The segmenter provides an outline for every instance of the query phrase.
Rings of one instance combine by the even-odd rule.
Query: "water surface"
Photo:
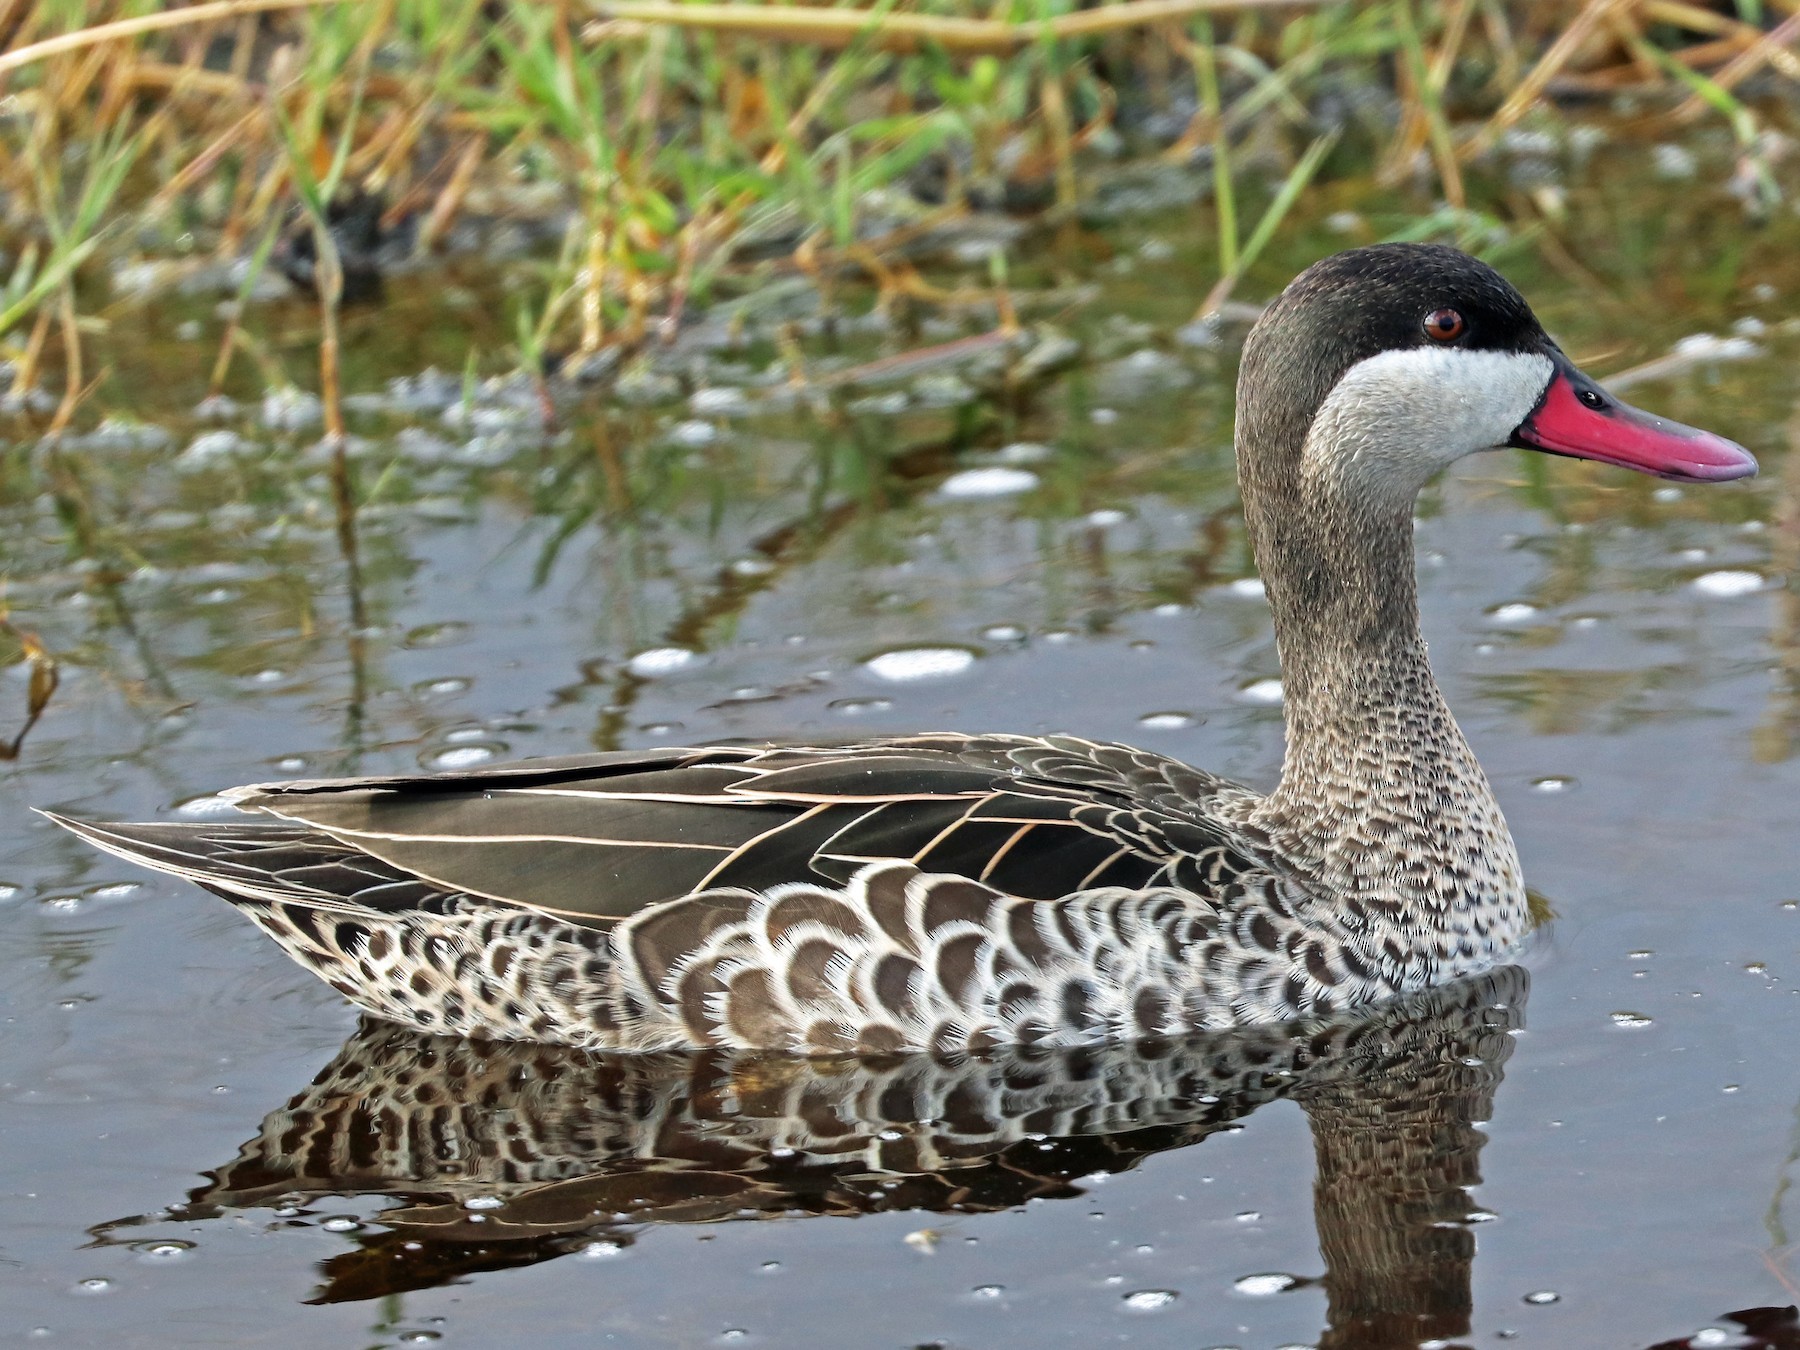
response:
[[[1648,152],[1623,146],[1568,182],[1557,248],[1506,262],[1572,353],[1602,374],[1658,358],[1698,331],[1748,343],[1632,386],[1632,400],[1742,440],[1763,458],[1759,480],[1712,491],[1507,453],[1466,463],[1420,504],[1421,600],[1434,663],[1509,815],[1532,884],[1555,915],[1517,973],[1375,1029],[1361,1059],[1286,1038],[1116,1051],[1079,1063],[797,1067],[684,1061],[645,1066],[423,1041],[371,1026],[213,897],[100,856],[26,812],[195,817],[235,782],[717,738],[931,729],[1067,731],[1136,742],[1265,785],[1280,763],[1279,668],[1237,514],[1228,432],[1236,337],[1185,327],[1210,278],[1191,215],[1157,216],[1037,245],[1047,318],[1083,345],[1073,368],[1030,378],[1001,347],[796,401],[771,327],[705,325],[620,395],[565,390],[551,429],[529,385],[415,377],[485,339],[495,275],[396,278],[389,305],[348,326],[363,511],[358,630],[309,411],[245,382],[222,420],[195,415],[219,323],[202,297],[155,304],[105,338],[119,374],[101,402],[157,430],[115,426],[47,451],[18,430],[0,459],[0,537],[10,619],[56,655],[61,683],[0,788],[0,1339],[75,1345],[556,1345],[906,1347],[1418,1345],[1642,1346],[1783,1323],[1726,1313],[1798,1302],[1789,1233],[1800,1081],[1800,893],[1794,825],[1800,782],[1800,457],[1788,452],[1800,285],[1791,215],[1748,230],[1729,196],[1684,183],[1646,189]],[[835,325],[795,303],[815,386],[839,370],[988,328],[981,312],[910,334],[849,296]],[[343,1101],[415,1105],[422,1085],[445,1115],[418,1150],[378,1150]],[[1316,252],[1382,233],[1381,202],[1350,201],[1364,219],[1317,227],[1266,266],[1260,293]],[[306,311],[274,303],[262,317],[302,373]],[[0,671],[0,740],[25,715],[29,667]]]

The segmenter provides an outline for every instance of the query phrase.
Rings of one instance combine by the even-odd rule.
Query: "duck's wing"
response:
[[[609,924],[658,902],[720,887],[756,891],[799,880],[841,881],[871,861],[902,859],[925,871],[969,877],[1008,895],[1045,900],[1096,887],[1172,885],[1213,891],[1260,863],[1256,841],[1210,817],[1207,806],[1244,789],[1148,752],[1072,738],[935,735],[831,745],[722,745],[547,759],[443,774],[289,782],[238,789],[235,804],[277,821],[114,826],[66,822],[96,844],[216,889],[251,898],[333,900],[388,912],[454,908],[471,899],[524,906],[580,924]]]

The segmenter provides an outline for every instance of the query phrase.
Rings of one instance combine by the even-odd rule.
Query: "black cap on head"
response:
[[[1549,341],[1522,295],[1493,268],[1452,247],[1419,243],[1391,243],[1350,250],[1319,261],[1297,277],[1273,303],[1257,327],[1265,330],[1283,329],[1287,345],[1315,353],[1320,363],[1340,373],[1360,361],[1383,351],[1433,345],[1424,325],[1428,316],[1444,307],[1458,312],[1467,324],[1454,345],[1475,350],[1544,351]]]

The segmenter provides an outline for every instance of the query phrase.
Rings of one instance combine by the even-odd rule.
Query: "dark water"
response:
[[[219,327],[205,298],[150,305],[109,339],[121,375],[101,401],[168,429],[167,445],[116,430],[49,453],[21,440],[0,457],[0,540],[11,619],[55,654],[62,682],[0,787],[0,1342],[80,1345],[1037,1346],[1284,1346],[1794,1344],[1782,1314],[1724,1315],[1800,1302],[1788,1188],[1800,1142],[1800,849],[1794,837],[1800,729],[1800,456],[1788,453],[1800,285],[1791,212],[1756,227],[1705,181],[1653,186],[1649,153],[1620,147],[1568,187],[1554,249],[1507,264],[1575,355],[1603,374],[1658,357],[1691,333],[1743,331],[1755,350],[1636,384],[1632,400],[1740,438],[1763,457],[1762,478],[1722,489],[1672,488],[1608,469],[1500,455],[1465,464],[1420,505],[1421,592],[1434,663],[1508,811],[1532,884],[1556,914],[1523,965],[1371,1022],[1040,1060],[810,1066],[744,1058],[623,1062],[422,1040],[370,1026],[214,898],[94,854],[26,812],[33,805],[116,818],[206,812],[211,791],[247,780],[707,738],[910,729],[1066,730],[1137,742],[1266,785],[1280,761],[1276,658],[1237,519],[1229,441],[1233,332],[1209,347],[1176,336],[1211,277],[1182,215],[1042,247],[1042,312],[1086,344],[1076,369],[1008,387],[993,351],[807,407],[784,402],[775,335],[751,322],[740,345],[668,358],[683,388],[632,406],[571,395],[557,431],[541,430],[534,391],[446,379],[382,393],[493,321],[480,282],[397,278],[390,308],[350,324],[359,449],[363,630],[354,632],[316,428],[267,427],[258,388],[221,424],[192,418]],[[982,316],[910,336],[857,317],[819,333],[796,301],[813,375],[983,329]],[[301,372],[305,312],[271,304],[261,319]],[[25,662],[0,670],[0,739],[25,715]],[[1345,241],[1321,225],[1261,283]]]

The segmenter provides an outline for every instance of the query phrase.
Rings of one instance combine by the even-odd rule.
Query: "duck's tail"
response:
[[[285,822],[240,821],[111,823],[80,820],[42,809],[40,814],[105,852],[142,866],[181,878],[247,908],[297,904],[333,913],[390,912],[416,907],[428,887],[417,878],[343,844],[323,832]]]

